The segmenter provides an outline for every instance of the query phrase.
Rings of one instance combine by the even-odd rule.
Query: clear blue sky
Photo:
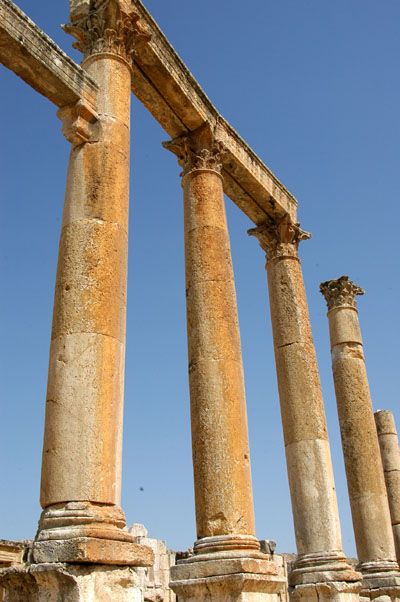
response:
[[[327,411],[345,549],[353,555],[354,547],[332,380],[325,303],[318,290],[321,281],[347,274],[367,290],[359,305],[369,376],[375,407],[393,410],[400,427],[399,313],[400,283],[398,267],[400,92],[398,72],[400,4],[397,0],[249,0],[245,3],[234,0],[144,0],[150,11],[216,106],[299,200],[299,216],[303,228],[313,233],[313,239],[300,247]],[[129,523],[141,522],[175,549],[186,549],[195,539],[187,378],[182,209],[179,169],[173,156],[160,147],[166,135],[135,99],[132,108],[132,172],[124,452],[123,503]],[[1,411],[0,432],[0,539],[33,537],[37,524],[42,437],[54,280],[69,147],[62,135],[54,106],[1,67],[0,108],[2,116],[0,246],[1,295],[0,372]],[[227,205],[238,298],[247,393],[257,530],[259,537],[277,539],[279,550],[295,550],[281,429],[263,255],[255,240],[245,234],[251,225],[228,198]],[[58,26],[67,20],[67,2],[19,1],[21,8],[72,56],[71,40]]]

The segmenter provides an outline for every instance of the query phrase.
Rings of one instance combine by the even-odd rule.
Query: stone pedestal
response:
[[[313,584],[305,584],[297,586],[290,595],[290,601],[315,602],[360,602],[360,584],[356,583],[352,584],[348,582],[339,581],[337,582],[329,580]],[[383,600],[380,602],[389,602],[389,600]]]
[[[400,573],[396,560],[391,522],[378,441],[363,352],[362,341],[356,305],[356,296],[365,292],[344,276],[339,279],[321,283],[321,291],[327,301],[330,333],[333,373],[352,516],[360,570],[363,575],[363,595],[370,595],[370,591],[383,596],[400,596]]]
[[[256,236],[267,255],[267,268],[272,326],[285,446],[298,556],[290,576],[290,585],[295,588],[295,597],[308,600],[309,593],[324,584],[325,595],[331,592],[334,599],[340,589],[340,599],[353,600],[360,576],[349,564],[342,550],[340,525],[328,436],[317,362],[312,336],[300,261],[298,255],[298,245],[301,240],[309,238],[309,234],[303,231],[286,216],[277,222],[269,221],[248,233]]]
[[[48,564],[32,565],[22,568],[18,567],[0,570],[0,584],[4,589],[4,595],[3,602],[117,602],[142,602],[143,597],[135,570],[126,567],[112,568],[106,566],[86,567],[63,564]]]
[[[394,417],[390,411],[381,410],[374,413],[380,448],[390,512],[396,551],[397,561],[400,562],[400,455],[398,437]]]
[[[171,586],[177,595],[179,600],[186,602],[281,602],[285,600],[286,584],[286,579],[278,575],[277,567],[266,554],[256,553],[239,555],[234,553],[230,555],[223,552],[190,557],[171,568]]]
[[[224,150],[207,125],[190,134],[168,143],[164,146],[176,154],[183,168],[186,278],[187,319],[192,441],[196,509],[197,540],[194,545],[195,557],[173,569],[172,586],[179,598],[186,600],[242,600],[275,594],[283,584],[278,581],[272,585],[274,576],[265,577],[264,564],[259,565],[258,558],[260,546],[255,533],[244,380],[235,288],[224,201],[222,174],[222,158]],[[256,558],[250,572],[243,557]]]

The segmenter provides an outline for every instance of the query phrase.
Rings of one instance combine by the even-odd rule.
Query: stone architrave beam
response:
[[[0,0],[0,63],[15,73],[25,81],[33,88],[59,107],[70,105],[80,101],[94,111],[96,110],[96,102],[98,87],[92,78],[70,58],[14,4],[9,0]]]
[[[133,68],[132,87],[135,94],[173,139],[197,129],[206,123],[214,130],[215,139],[223,143],[226,150],[223,165],[224,191],[247,216],[257,225],[264,223],[267,215],[277,220],[287,214],[296,222],[297,204],[295,199],[230,125],[225,121],[204,93],[195,79],[174,50],[140,0],[131,1],[152,37],[151,41],[136,54]],[[0,62],[19,76],[40,93],[60,107],[73,104],[79,100],[95,111],[97,87],[94,81],[21,11],[9,0],[0,0]],[[87,0],[70,0],[71,15],[85,15],[89,5]]]
[[[151,34],[151,41],[136,54],[134,62],[132,84],[134,93],[152,114],[172,139],[197,129],[206,123],[214,130],[215,139],[223,143],[226,151],[223,162],[224,191],[241,210],[257,225],[264,223],[267,215],[275,219],[282,218],[286,213],[296,222],[297,201],[236,132],[219,114],[161,31],[140,0],[132,0],[141,19]]]

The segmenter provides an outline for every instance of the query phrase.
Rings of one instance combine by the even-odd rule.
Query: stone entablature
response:
[[[98,88],[97,85],[89,75],[69,57],[10,0],[0,0],[0,63],[14,72],[36,90],[60,107],[72,104],[80,100],[95,111]]]
[[[170,137],[176,138],[205,124],[215,131],[216,139],[222,143],[226,150],[223,161],[224,181],[224,191],[247,216],[257,225],[262,224],[268,215],[277,220],[288,213],[295,222],[298,203],[278,179],[214,107],[140,1],[136,0],[133,4],[135,13],[139,16],[142,41],[148,41],[149,34],[152,38],[135,57],[133,64],[132,88],[134,93],[153,115]],[[96,83],[20,10],[9,0],[0,0],[0,62],[13,71],[39,92],[61,107],[83,100],[95,111],[97,88]],[[120,47],[121,35],[108,35],[107,39],[100,35],[94,41],[91,35],[81,37],[80,44],[83,49],[93,43]],[[76,20],[85,17],[89,1],[72,3]],[[125,32],[125,39],[131,29],[130,25]],[[131,12],[132,4],[124,2]]]
[[[140,0],[134,0],[134,5],[151,35],[151,41],[135,59],[133,68],[132,89],[141,102],[145,105],[172,139],[197,129],[206,123],[215,133],[215,138],[225,145],[226,153],[223,161],[224,179],[224,191],[253,222],[258,225],[264,222],[267,215],[276,218],[282,217],[287,212],[295,222],[297,207],[297,201],[293,196],[224,118],[219,113],[173,48]]]

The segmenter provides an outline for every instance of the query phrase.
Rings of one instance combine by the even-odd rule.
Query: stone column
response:
[[[379,595],[391,595],[393,588],[397,592],[392,599],[396,599],[400,592],[396,587],[400,582],[394,547],[389,510],[382,466],[363,352],[362,341],[356,305],[356,296],[365,292],[344,276],[336,280],[332,280],[321,284],[320,290],[327,301],[330,335],[333,373],[352,516],[360,569],[363,575],[363,590],[367,596],[370,590],[379,590]]]
[[[292,599],[315,600],[329,599],[340,600],[358,600],[359,583],[360,575],[352,569],[343,553],[338,510],[328,436],[317,362],[313,341],[298,249],[299,242],[310,237],[286,215],[278,221],[269,220],[264,224],[249,231],[250,235],[256,236],[267,255],[267,270],[275,356],[289,480],[298,556],[288,582],[295,588]]]
[[[392,527],[396,551],[397,561],[400,562],[400,455],[398,438],[394,416],[390,411],[385,410],[375,411],[375,420],[380,448],[386,486],[391,517]]]
[[[214,138],[211,128],[205,126],[190,134],[163,145],[178,155],[183,170],[186,276],[187,319],[192,439],[197,531],[193,557],[175,567],[172,576],[172,586],[180,598],[187,600],[209,599],[207,592],[212,591],[212,600],[247,600],[251,592],[258,592],[263,600],[276,600],[275,593],[282,588],[282,581],[276,575],[276,568],[261,551],[255,532],[244,383],[235,289],[223,194],[222,165],[223,148]]]
[[[132,58],[136,45],[149,39],[128,0],[111,0],[101,3],[92,0],[79,6],[84,13],[74,14],[66,30],[77,38],[76,47],[84,53],[83,65],[99,86],[97,114],[91,113],[82,103],[61,109],[59,115],[63,123],[63,132],[72,145],[69,164],[59,252],[51,342],[42,468],[41,503],[43,510],[33,552],[34,562],[79,562],[138,566],[151,564],[151,550],[133,543],[133,537],[124,530],[125,518],[120,506],[122,435],[128,230],[131,70]]]

